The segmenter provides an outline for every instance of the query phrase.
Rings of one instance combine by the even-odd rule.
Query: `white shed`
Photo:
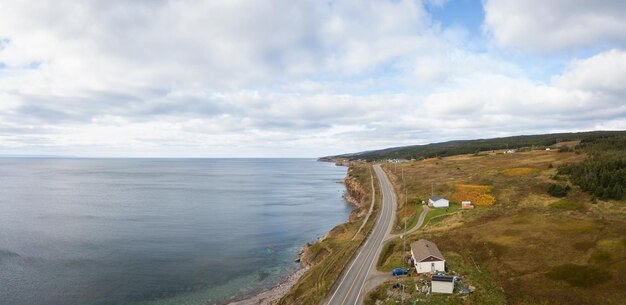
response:
[[[429,199],[429,205],[430,205],[436,208],[447,207],[449,207],[449,200],[439,196],[431,196]]]
[[[449,294],[453,293],[454,287],[454,278],[453,276],[441,275],[434,275],[431,280],[431,292],[434,293],[445,293]]]
[[[461,203],[462,209],[473,209],[474,207],[472,203],[470,202],[472,201],[462,201]]]
[[[444,257],[435,244],[427,240],[422,239],[415,242],[411,243],[410,247],[411,249],[411,253],[415,267],[417,273],[424,273],[440,271],[445,271],[445,259]]]

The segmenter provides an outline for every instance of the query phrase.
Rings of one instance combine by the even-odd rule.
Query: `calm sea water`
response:
[[[293,262],[301,245],[322,235],[334,226],[346,220],[351,208],[341,198],[345,187],[340,183],[347,169],[309,159],[40,159],[0,158],[0,304],[81,304],[220,304],[233,297],[256,292],[275,284],[298,265]]]

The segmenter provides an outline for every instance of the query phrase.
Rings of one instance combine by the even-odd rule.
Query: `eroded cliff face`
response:
[[[355,206],[355,208],[350,215],[349,220],[352,221],[360,217],[364,216],[367,212],[367,207],[369,207],[370,199],[368,195],[371,191],[369,186],[362,185],[362,183],[356,178],[349,175],[344,179],[344,183],[346,187],[346,192],[344,193],[344,197],[346,201]]]
[[[346,191],[344,195],[345,200],[354,205],[361,208],[364,204],[362,201],[364,196],[364,192],[363,187],[360,183],[355,177],[348,176],[344,179],[344,183],[346,187]]]

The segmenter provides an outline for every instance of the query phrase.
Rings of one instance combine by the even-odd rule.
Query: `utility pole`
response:
[[[403,167],[401,167],[401,171],[402,175],[401,173],[403,187],[405,191],[405,205],[404,205],[406,208],[407,200],[407,190],[405,180],[404,181]]]
[[[403,261],[405,269],[406,270],[408,270],[407,266],[406,257],[406,249],[405,251],[406,245],[406,231],[407,221],[405,218],[404,227],[404,232],[402,236],[403,242]],[[402,289],[401,304],[404,304],[404,284],[402,284]]]
[[[406,254],[405,250],[406,244],[406,231],[407,221],[405,218],[404,228],[404,232],[402,236],[403,236],[403,253],[404,265],[406,268],[406,258],[405,260]]]

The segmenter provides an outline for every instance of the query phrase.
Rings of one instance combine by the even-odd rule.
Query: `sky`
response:
[[[197,1],[141,0],[81,1],[61,0],[20,1],[0,0],[0,155],[60,155],[90,157],[314,157],[390,147],[454,140],[559,132],[626,129],[626,0],[404,0],[376,1],[262,0]]]

